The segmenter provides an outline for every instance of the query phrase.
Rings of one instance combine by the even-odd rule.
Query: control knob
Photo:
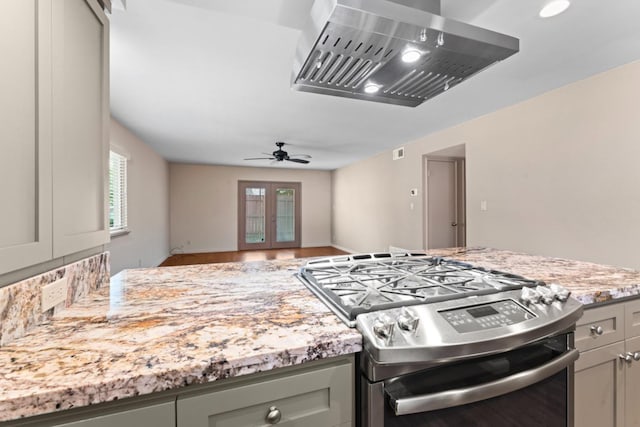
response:
[[[555,284],[550,284],[549,287],[554,293],[556,298],[557,299],[562,302],[566,302],[571,294],[569,290],[562,286]]]
[[[522,288],[520,299],[525,305],[534,304],[539,302],[541,297],[540,293],[538,292],[534,289],[527,287],[523,287],[525,288]]]
[[[414,313],[410,310],[403,306],[401,312],[397,319],[397,323],[400,329],[411,332],[416,330],[419,322],[419,317]]]
[[[540,299],[542,303],[548,305],[552,304],[554,300],[556,295],[555,294],[549,287],[543,286],[538,286],[534,289],[541,295]]]
[[[373,324],[373,331],[376,336],[382,339],[389,340],[392,338],[394,330],[395,323],[391,317],[383,313],[376,317]]]

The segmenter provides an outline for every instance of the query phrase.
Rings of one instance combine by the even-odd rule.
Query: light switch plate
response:
[[[41,303],[42,307],[42,313],[57,305],[61,303],[66,301],[67,295],[67,289],[68,285],[67,278],[65,277],[47,285],[42,288],[42,299]]]

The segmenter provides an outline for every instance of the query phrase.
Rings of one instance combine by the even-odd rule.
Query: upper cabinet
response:
[[[109,107],[108,98],[108,19],[95,0],[4,0],[0,21],[0,54],[3,62],[0,68],[0,137],[2,153],[0,157],[0,274],[16,270],[106,243],[109,239],[107,216],[107,181]]]
[[[52,13],[53,99],[53,162],[53,257],[55,258],[106,243],[109,239],[107,203],[108,183],[108,154],[109,94],[108,82],[109,22],[104,12],[95,0],[54,0]]]
[[[51,93],[51,1],[25,0],[3,0],[0,16],[0,52],[2,64],[0,68],[0,139],[1,143],[0,168],[0,274],[48,260],[52,257],[51,190],[51,124],[52,120]]]

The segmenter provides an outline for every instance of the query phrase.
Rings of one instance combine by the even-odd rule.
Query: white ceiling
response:
[[[442,15],[520,38],[521,50],[517,54],[416,108],[397,106],[294,91],[290,89],[290,76],[297,40],[313,0],[127,0],[127,11],[114,10],[111,20],[111,107],[113,116],[170,161],[249,166],[270,166],[270,161],[243,161],[244,157],[254,157],[275,150],[274,142],[280,140],[292,145],[284,148],[291,153],[305,153],[314,156],[309,166],[283,162],[271,166],[322,169],[334,169],[398,146],[430,133],[488,113],[566,84],[640,58],[640,0],[574,0],[567,13],[545,20],[538,18],[537,13],[546,0],[443,0]]]

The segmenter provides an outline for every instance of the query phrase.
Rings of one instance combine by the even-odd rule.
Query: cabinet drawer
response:
[[[353,364],[346,363],[342,365],[326,367],[300,373],[295,373],[282,377],[263,380],[201,395],[178,397],[177,404],[177,425],[193,427],[230,427],[263,426],[272,425],[265,419],[271,410],[279,412],[281,419],[276,425],[290,427],[321,427],[338,426],[353,420],[353,385],[354,379]]]
[[[628,338],[640,336],[640,299],[625,303],[625,336]]]
[[[147,406],[106,415],[83,419],[78,421],[64,423],[44,424],[39,425],[53,425],[56,427],[137,427],[145,426],[164,427],[175,427],[175,406],[173,401],[160,404]]]
[[[624,339],[625,335],[624,321],[625,317],[625,311],[624,304],[615,304],[607,306],[585,310],[583,316],[577,323],[575,335],[575,343],[578,350],[583,351],[609,344]]]

